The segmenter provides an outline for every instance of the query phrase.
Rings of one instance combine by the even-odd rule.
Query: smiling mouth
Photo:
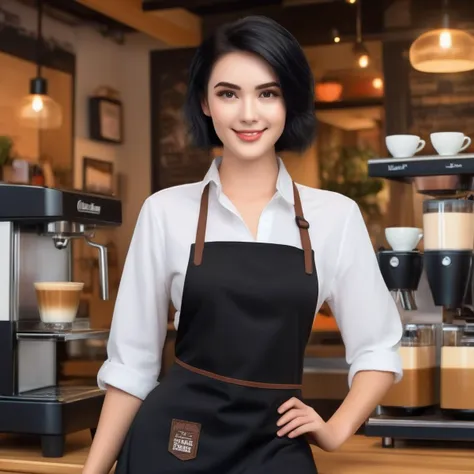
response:
[[[262,129],[264,130],[243,130],[237,131],[239,130],[233,130],[240,139],[247,142],[254,141],[258,140],[263,134],[266,129]]]

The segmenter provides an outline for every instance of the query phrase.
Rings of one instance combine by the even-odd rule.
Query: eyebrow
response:
[[[214,87],[214,88],[221,87],[226,87],[231,89],[240,90],[241,90],[241,87],[235,84],[234,84],[227,82],[218,82]],[[256,90],[267,89],[265,88],[274,87],[280,87],[280,86],[277,82],[273,81],[267,83],[261,84],[255,87]]]

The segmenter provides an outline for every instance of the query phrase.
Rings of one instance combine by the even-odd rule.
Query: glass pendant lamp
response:
[[[412,44],[410,48],[409,55],[410,62],[413,68],[421,72],[434,73],[453,73],[474,70],[474,37],[466,31],[449,27],[449,17],[447,12],[448,0],[444,0],[443,28],[432,30],[425,33],[418,37]]]
[[[50,129],[59,128],[62,123],[62,111],[60,105],[49,96],[47,94],[47,81],[43,78],[39,76],[30,80],[30,94],[23,98],[20,103],[18,109],[18,117],[22,125],[29,128],[46,129]]]
[[[41,76],[41,61],[42,29],[43,5],[42,0],[38,0],[38,28],[37,51],[37,76],[30,81],[30,90],[28,95],[21,100],[17,110],[17,116],[21,125],[28,128],[45,129],[50,129],[59,128],[62,123],[62,111],[60,105],[48,95],[48,87],[47,80]]]
[[[365,45],[362,40],[362,21],[361,0],[359,0],[356,6],[357,10],[356,15],[356,42],[353,47],[353,52],[355,59],[357,67],[364,69],[368,67],[370,63],[371,59],[368,51]]]

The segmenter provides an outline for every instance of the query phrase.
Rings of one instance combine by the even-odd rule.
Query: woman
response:
[[[402,333],[398,312],[381,276],[364,223],[356,203],[341,195],[294,184],[277,153],[283,150],[303,151],[314,139],[313,78],[299,43],[282,27],[263,17],[248,17],[221,28],[198,49],[192,63],[185,112],[195,144],[201,147],[223,146],[222,156],[214,161],[203,181],[163,190],[149,197],[143,205],[128,253],[115,308],[106,361],[98,375],[99,386],[107,390],[101,420],[83,473],[106,474],[118,456],[116,474],[164,474],[317,473],[309,443],[332,452],[354,433],[401,374],[397,347]],[[349,377],[350,393],[328,423],[303,402],[301,388],[304,352],[316,311],[326,301],[332,308],[343,336],[350,370]],[[177,311],[176,362],[161,383],[157,385],[170,298]]]

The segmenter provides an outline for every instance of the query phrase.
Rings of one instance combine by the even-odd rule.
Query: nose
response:
[[[258,121],[258,109],[256,101],[251,97],[247,97],[242,101],[241,120],[244,123],[254,123]]]

